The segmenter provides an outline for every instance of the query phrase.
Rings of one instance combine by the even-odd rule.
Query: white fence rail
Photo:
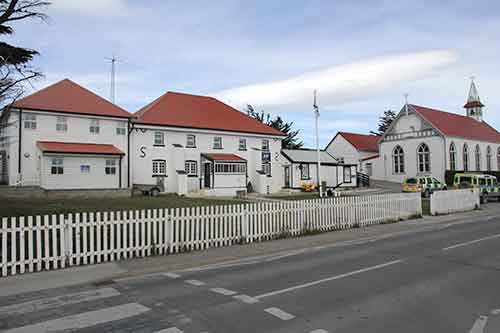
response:
[[[269,240],[317,231],[328,231],[369,225],[421,215],[422,210],[420,194],[386,194],[369,196],[274,202],[253,203],[236,205],[110,212],[2,218],[0,232],[0,276],[63,268],[70,266],[90,264],[154,255],[163,255],[187,251]]]
[[[432,194],[430,200],[430,211],[431,215],[442,214],[447,214],[455,212],[466,211],[472,210],[480,206],[480,197],[478,189],[464,189],[460,190],[437,191]]]

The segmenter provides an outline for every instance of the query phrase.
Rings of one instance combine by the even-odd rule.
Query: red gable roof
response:
[[[203,154],[203,156],[204,156],[210,160],[215,161],[246,161],[246,160],[237,155],[233,154],[226,154],[216,153],[214,154]]]
[[[144,124],[205,129],[210,129],[271,135],[284,136],[282,132],[264,124],[250,117],[222,102],[212,97],[192,95],[188,94],[173,92],[168,92],[135,113],[136,118],[136,122]]]
[[[446,136],[457,137],[490,142],[500,142],[500,133],[484,121],[478,121],[469,117],[456,114],[433,109],[415,105],[409,105],[414,111],[418,113],[433,126]]]
[[[131,117],[130,113],[81,86],[68,79],[64,79],[17,101],[12,106],[18,108],[36,110],[62,112],[66,113],[85,114],[103,116],[108,116],[126,118]]]
[[[341,135],[343,137],[350,143],[358,150],[370,152],[379,152],[378,145],[378,141],[381,137],[374,135],[370,135],[353,133],[345,132],[338,132],[337,135]]]
[[[37,141],[37,145],[39,149],[43,152],[50,153],[63,153],[86,154],[111,155],[125,155],[122,151],[113,145],[109,144],[101,144],[79,143],[58,142],[44,141]]]

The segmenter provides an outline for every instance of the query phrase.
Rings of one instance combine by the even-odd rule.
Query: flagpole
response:
[[[320,160],[319,136],[319,109],[317,105],[317,99],[316,95],[318,91],[314,90],[314,102],[313,106],[315,114],[315,119],[316,139],[317,161],[317,177],[319,193],[320,198],[323,197],[321,182],[321,174],[320,169],[321,165]]]

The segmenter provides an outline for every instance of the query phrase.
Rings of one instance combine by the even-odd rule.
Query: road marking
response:
[[[237,294],[237,292],[230,290],[222,288],[211,288],[213,289],[209,289],[213,292],[227,296],[231,296]]]
[[[259,300],[266,297],[273,296],[284,293],[296,290],[313,286],[319,284],[351,276],[366,272],[383,268],[389,266],[397,264],[403,262],[403,260],[397,260],[389,262],[357,270],[351,272],[322,279],[283,289],[270,292],[253,297]]]
[[[19,315],[37,311],[41,311],[78,303],[83,302],[92,301],[104,298],[107,298],[120,295],[118,291],[112,288],[103,288],[99,289],[63,295],[54,297],[39,299],[31,301],[0,307],[0,317]]]
[[[486,316],[480,316],[475,322],[469,333],[483,333],[488,319]]]
[[[196,286],[201,286],[205,285],[205,283],[201,281],[197,280],[185,280],[185,284],[186,283]]]
[[[173,273],[163,273],[164,276],[174,279],[180,278],[181,276],[179,274]]]
[[[286,321],[294,318],[296,317],[292,315],[281,310],[281,309],[273,307],[274,308],[268,308],[264,310],[266,312],[282,320]]]
[[[156,332],[154,333],[183,333],[183,331],[175,327],[171,327],[171,328],[164,329]]]
[[[482,241],[498,238],[500,238],[500,234],[495,234],[497,235],[493,235],[486,237],[482,238],[466,242],[457,244],[443,248],[442,250],[445,251],[453,249],[460,247],[471,245]]]
[[[246,295],[236,295],[238,296],[233,296],[233,298],[237,299],[247,304],[254,304],[259,302],[259,300],[253,297]]]
[[[321,329],[317,329],[319,330],[314,330],[309,333],[328,333],[328,331]]]
[[[499,315],[500,313],[500,309],[495,309],[491,311],[490,314],[493,315]]]
[[[137,303],[129,303],[123,305],[106,308],[74,315],[64,317],[35,324],[16,328],[4,331],[7,333],[36,333],[60,331],[73,330],[81,329],[123,319],[141,314],[150,310],[149,308]]]

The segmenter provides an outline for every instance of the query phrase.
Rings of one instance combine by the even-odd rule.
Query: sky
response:
[[[294,123],[307,147],[315,145],[313,92],[316,88],[321,113],[320,124],[320,145],[325,146],[338,130],[365,133],[377,129],[378,117],[387,109],[398,111],[403,107],[405,94],[409,94],[408,102],[462,114],[470,83],[470,77],[474,76],[482,100],[485,105],[484,118],[496,128],[500,128],[499,66],[500,42],[500,3],[495,1],[395,1],[391,0],[349,1],[290,0],[286,1],[186,0],[52,0],[53,4],[47,8],[48,22],[20,21],[13,25],[16,33],[8,42],[40,51],[33,65],[43,71],[45,78],[34,83],[32,89],[37,90],[65,78],[69,78],[106,98],[110,97],[110,65],[106,57],[118,57],[116,84],[116,103],[132,113],[167,91],[174,91],[213,96],[241,110],[248,104]]]

